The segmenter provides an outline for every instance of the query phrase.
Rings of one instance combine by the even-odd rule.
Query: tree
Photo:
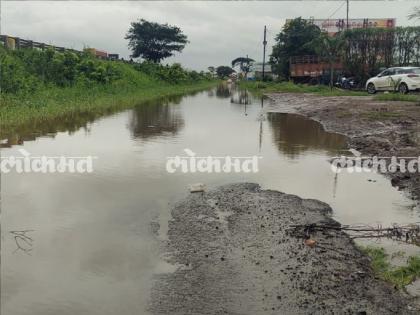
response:
[[[219,78],[223,78],[227,77],[233,73],[235,72],[231,67],[225,66],[219,66],[218,68],[217,66],[216,72]]]
[[[232,67],[233,68],[239,65],[240,69],[244,74],[245,72],[245,78],[246,78],[248,73],[249,73],[252,62],[254,62],[254,60],[250,58],[246,57],[239,57],[231,61]]]
[[[166,24],[160,24],[142,19],[138,22],[132,22],[130,28],[125,37],[129,42],[128,46],[132,51],[131,57],[136,58],[141,57],[149,61],[155,62],[157,63],[166,58],[173,56],[175,52],[182,52],[187,42],[188,44],[187,36],[183,34],[180,28]]]
[[[417,36],[417,31],[407,33],[407,28],[398,28],[360,28],[345,30],[342,35],[346,42],[346,52],[342,59],[343,65],[343,70],[354,75],[362,84],[369,78],[378,74],[381,68],[387,68],[393,65],[400,66],[406,62],[410,62],[410,57],[411,43],[415,44]],[[406,50],[407,44],[410,44],[410,48]]]
[[[270,57],[270,62],[273,67],[273,71],[284,77],[289,77],[289,60],[291,56],[307,55],[311,55],[315,54],[315,48],[305,44],[317,39],[321,32],[317,26],[299,17],[288,22],[283,29],[275,38],[276,43],[273,47],[272,53]]]
[[[319,57],[324,59],[328,62],[329,66],[330,74],[330,86],[332,90],[333,85],[334,69],[334,65],[343,54],[344,56],[346,42],[340,33],[333,36],[329,36],[327,32],[322,32],[319,36],[312,41],[307,44],[309,46],[313,47],[313,48]]]
[[[213,78],[216,72],[216,68],[214,66],[210,66],[209,65],[208,70],[210,73]]]

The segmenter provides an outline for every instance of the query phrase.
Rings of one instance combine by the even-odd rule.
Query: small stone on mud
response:
[[[314,247],[316,243],[316,241],[311,239],[308,239],[304,241],[305,245],[309,246],[310,247]]]
[[[189,191],[192,193],[200,192],[204,192],[205,189],[205,185],[201,183],[195,183],[197,184],[193,184],[189,185]]]

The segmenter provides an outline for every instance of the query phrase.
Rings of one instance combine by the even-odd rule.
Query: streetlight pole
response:
[[[346,24],[346,28],[348,31],[349,27],[349,0],[346,0],[347,4],[347,9]]]
[[[264,32],[263,49],[263,57],[262,74],[262,79],[264,82],[265,78],[265,62],[266,46],[267,43],[266,38],[266,26],[264,26]]]

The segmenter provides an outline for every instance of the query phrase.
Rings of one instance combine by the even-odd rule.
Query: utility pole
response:
[[[245,74],[245,80],[248,80],[249,62],[249,58],[247,53],[246,58],[246,67],[243,68],[246,69]]]
[[[346,28],[348,31],[349,27],[349,0],[346,0],[347,4],[347,9],[346,24]]]
[[[263,49],[263,57],[262,74],[262,79],[264,82],[265,78],[265,62],[266,46],[267,43],[266,38],[266,26],[264,26],[264,32]]]

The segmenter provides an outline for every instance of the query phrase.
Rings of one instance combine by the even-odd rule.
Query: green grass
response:
[[[362,247],[361,250],[371,258],[371,264],[374,271],[380,278],[391,283],[399,288],[403,288],[414,281],[418,277],[420,276],[420,256],[410,256],[407,260],[407,264],[404,266],[396,267],[392,267],[389,261],[389,257],[383,248],[372,247],[368,246],[369,247]]]
[[[413,95],[397,93],[382,93],[384,94],[379,94],[374,97],[376,100],[385,101],[399,101],[414,102],[418,102],[420,105],[420,96],[418,95]]]
[[[176,84],[172,84],[150,80],[145,80],[141,83],[131,84],[124,82],[108,85],[94,85],[89,88],[85,87],[79,87],[63,88],[51,87],[26,96],[4,95],[1,96],[0,110],[0,123],[1,127],[0,134],[3,136],[12,134],[23,126],[29,124],[34,125],[41,124],[48,121],[60,119],[68,119],[74,116],[80,116],[81,114],[98,117],[121,110],[133,107],[147,101],[168,96],[174,96],[205,89],[215,85],[218,81],[205,81],[193,83]]]
[[[134,106],[146,101],[167,96],[173,96],[204,89],[218,83],[207,74],[203,72],[190,71],[182,68],[180,64],[164,65],[149,62],[135,63],[126,63],[119,61],[100,60],[88,54],[77,55],[69,52],[61,53],[50,50],[43,51],[31,49],[9,50],[0,47],[0,83],[1,87],[0,102],[0,134],[4,136],[29,126],[41,126],[48,125],[52,120],[59,121],[68,121],[76,117],[96,117]]]
[[[343,90],[335,88],[334,87],[331,91],[330,87],[323,85],[317,85],[295,84],[291,82],[282,82],[278,83],[272,82],[246,81],[241,81],[239,84],[241,87],[246,88],[255,93],[259,94],[276,92],[291,93],[311,93],[323,96],[367,96],[366,92],[354,91]]]

